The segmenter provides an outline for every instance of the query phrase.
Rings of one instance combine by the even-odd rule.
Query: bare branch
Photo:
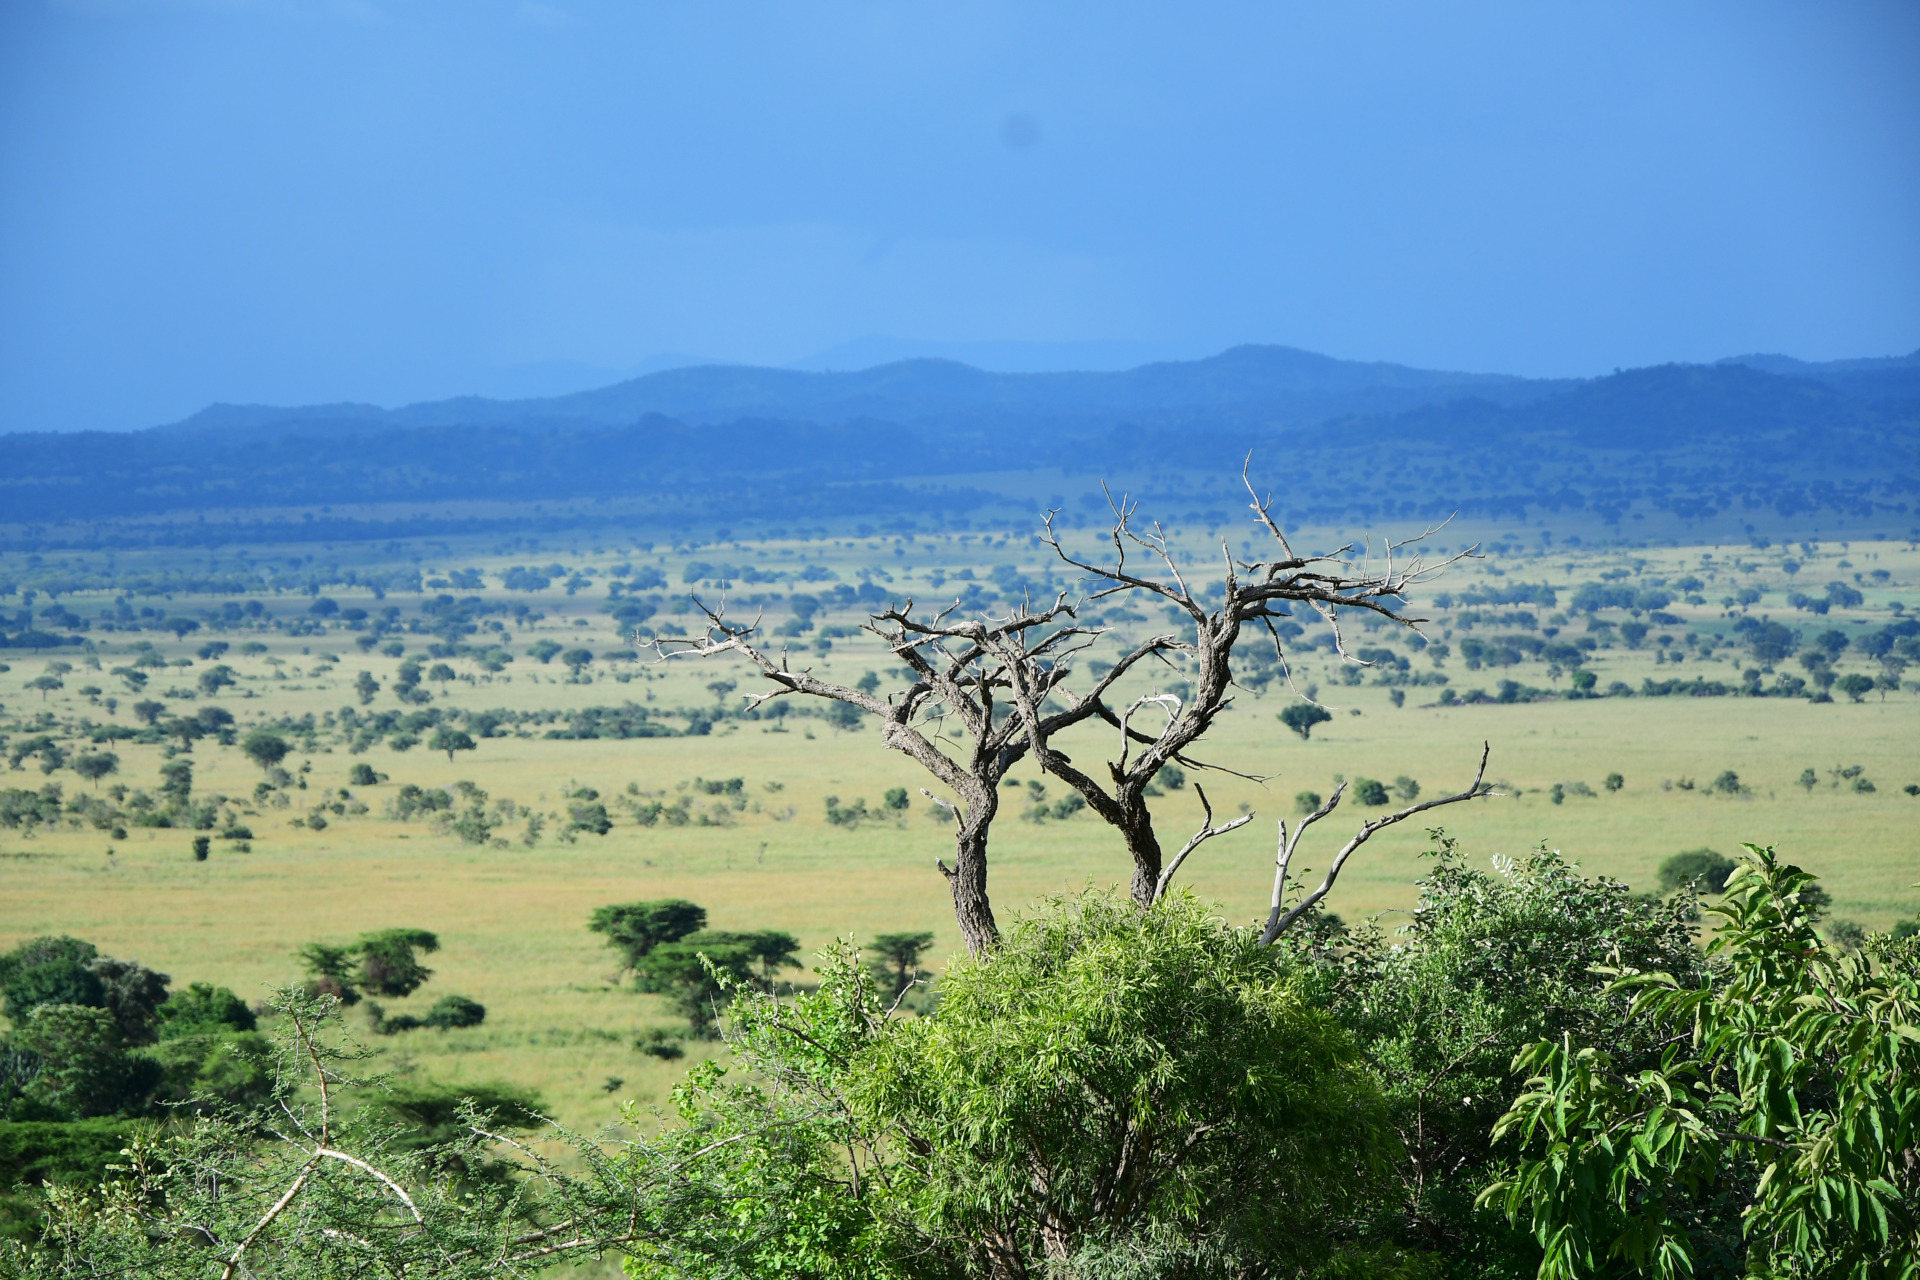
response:
[[[1208,839],[1225,834],[1251,822],[1255,814],[1249,812],[1218,827],[1212,826],[1212,808],[1200,785],[1196,783],[1194,788],[1203,806],[1204,816],[1200,828],[1174,856],[1168,863],[1155,886],[1153,901],[1157,902],[1164,898],[1172,879],[1189,855]]]
[[[1474,778],[1463,792],[1414,804],[1388,815],[1365,822],[1357,833],[1339,850],[1320,885],[1283,914],[1281,897],[1286,873],[1294,848],[1306,826],[1331,812],[1345,790],[1345,783],[1312,815],[1302,822],[1300,831],[1288,842],[1282,821],[1282,842],[1269,921],[1261,937],[1262,945],[1270,944],[1328,895],[1349,857],[1378,831],[1430,809],[1487,796],[1493,793],[1483,782],[1491,745],[1483,742],[1483,752]]]

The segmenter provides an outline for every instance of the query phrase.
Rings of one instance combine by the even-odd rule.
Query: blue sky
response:
[[[0,430],[140,427],[179,418],[209,402],[405,401],[471,392],[506,394],[590,386],[672,354],[782,364],[959,344],[983,354],[1084,364],[1198,354],[1249,340],[1428,366],[1557,375],[1766,350],[1813,358],[1904,353],[1920,343],[1920,7],[1911,3],[1301,4],[875,4],[522,0],[13,0],[0,8]]]

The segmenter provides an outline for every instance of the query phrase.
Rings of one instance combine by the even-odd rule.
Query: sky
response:
[[[10,0],[0,8],[0,431],[139,428],[179,419],[211,402],[289,404],[560,392],[695,358],[825,368],[914,354],[954,354],[999,367],[1111,367],[1259,342],[1429,367],[1561,376],[1770,350],[1810,359],[1907,353],[1920,346],[1920,5],[1846,0],[1539,4],[750,3],[745,0]]]

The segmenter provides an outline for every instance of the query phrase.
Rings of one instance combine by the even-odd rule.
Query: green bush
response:
[[[929,1240],[999,1240],[1023,1262],[1016,1274],[1041,1270],[1048,1255],[1084,1270],[1097,1258],[1131,1254],[1161,1274],[1291,1274],[1334,1253],[1355,1208],[1384,1187],[1390,1138],[1378,1095],[1345,1033],[1288,980],[1286,952],[1257,945],[1256,931],[1231,928],[1187,894],[1175,896],[1144,913],[1120,895],[1092,893],[1054,902],[1012,924],[991,960],[959,962],[947,972],[939,1014],[892,1026],[860,1057],[849,1082],[858,1106],[869,1116],[914,1136],[937,1185],[916,1207]]]
[[[173,1035],[142,1054],[159,1066],[160,1078],[154,1095],[155,1101],[194,1110],[257,1107],[272,1095],[271,1045],[262,1034],[218,1024],[196,1024],[190,1034]]]
[[[33,1056],[39,1068],[22,1090],[25,1099],[49,1115],[78,1119],[140,1113],[161,1081],[161,1069],[154,1060],[130,1054],[114,1014],[107,1009],[73,1004],[42,1004],[22,1024],[16,1023],[10,1046]]]
[[[1911,1275],[1920,1267],[1920,1218],[1915,1217],[1914,1117],[1920,1114],[1920,1042],[1910,1030],[1920,1018],[1920,947],[1881,938],[1866,939],[1867,957],[1846,956],[1823,945],[1806,899],[1815,877],[1751,844],[1721,903],[1709,909],[1723,920],[1707,947],[1710,964],[1689,975],[1633,967],[1619,971],[1607,994],[1630,1002],[1626,1016],[1598,1037],[1570,1036],[1539,1040],[1514,1061],[1528,1088],[1501,1120],[1494,1137],[1514,1136],[1521,1156],[1512,1176],[1483,1194],[1534,1235],[1545,1255],[1537,1273],[1548,1280],[1594,1274],[1726,1274],[1872,1278]],[[1622,1061],[1621,1040],[1664,1043],[1668,1049],[1652,1061]],[[1734,1225],[1717,1232],[1701,1229],[1709,1215]]]
[[[104,1002],[104,988],[99,977],[88,966],[99,954],[92,944],[67,936],[42,936],[20,945],[0,958],[0,993],[4,993],[6,1015],[16,1027],[21,1026],[37,1007],[44,1004],[70,1004],[98,1006]]]
[[[424,1021],[427,1026],[442,1029],[466,1028],[480,1025],[484,1022],[486,1011],[483,1005],[467,997],[456,995],[448,995],[440,998],[426,1015]]]
[[[0,1124],[0,1237],[28,1244],[40,1235],[43,1204],[41,1188],[48,1186],[93,1187],[106,1178],[108,1166],[123,1161],[122,1153],[135,1133],[152,1123],[113,1117],[78,1121],[21,1120]]]
[[[230,989],[199,982],[173,993],[159,1011],[159,1039],[164,1040],[206,1033],[211,1030],[228,1029],[240,1031],[253,1031],[258,1020],[252,1010]]]
[[[1365,778],[1356,778],[1352,787],[1354,799],[1360,804],[1371,807],[1387,806],[1391,800],[1387,787],[1382,781]]]
[[[1737,865],[1733,860],[1709,848],[1704,847],[1678,853],[1664,860],[1657,871],[1662,893],[1671,893],[1688,881],[1699,880],[1707,892],[1720,894]]]

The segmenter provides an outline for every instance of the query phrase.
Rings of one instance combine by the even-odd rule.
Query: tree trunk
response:
[[[979,957],[998,943],[999,935],[987,892],[988,833],[997,805],[997,795],[989,787],[963,811],[955,842],[956,866],[948,875],[957,920],[970,954]]]
[[[1120,801],[1125,819],[1122,832],[1134,865],[1130,891],[1133,901],[1142,908],[1151,906],[1155,898],[1163,863],[1163,853],[1153,826],[1152,819],[1142,796],[1135,794],[1122,796]]]

